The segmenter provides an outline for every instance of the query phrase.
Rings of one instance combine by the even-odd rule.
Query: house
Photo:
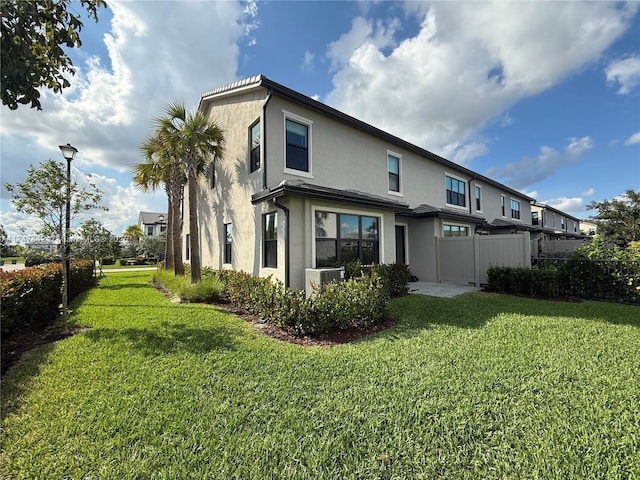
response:
[[[224,130],[226,145],[225,155],[199,184],[198,214],[202,264],[218,268],[231,268],[260,276],[271,276],[294,288],[303,289],[305,285],[305,270],[335,266],[353,260],[360,260],[363,264],[400,262],[409,264],[414,275],[425,281],[438,281],[436,243],[437,238],[516,233],[535,230],[531,223],[531,198],[505,185],[441,157],[262,76],[254,76],[213,90],[202,95],[199,108]],[[185,221],[184,236],[191,234]]]
[[[145,236],[151,236],[158,235],[166,231],[167,227],[166,217],[167,218],[166,213],[144,212],[139,213],[138,225]]]
[[[596,222],[588,220],[580,220],[579,227],[580,232],[584,235],[591,236],[595,236],[597,233],[597,228],[598,226]]]
[[[532,238],[537,244],[537,251],[540,252],[544,250],[559,251],[571,251],[582,244],[585,240],[585,235],[580,232],[580,224],[581,220],[562,211],[545,204],[534,202],[531,207],[532,223],[533,227],[538,227],[537,234]],[[554,243],[559,240],[558,244]]]

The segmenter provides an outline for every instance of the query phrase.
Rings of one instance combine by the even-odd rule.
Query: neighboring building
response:
[[[144,212],[140,212],[139,215],[138,225],[145,236],[153,236],[158,235],[166,231],[167,227],[166,221],[167,217],[166,213]]]
[[[199,221],[202,264],[220,268],[231,268],[262,276],[271,275],[291,287],[302,289],[305,285],[305,269],[335,266],[358,258],[363,264],[403,262],[410,265],[413,274],[425,281],[436,281],[436,237],[464,236],[537,230],[531,224],[531,198],[513,189],[434,154],[261,76],[256,76],[204,93],[198,109],[220,125],[225,135],[225,155],[199,184]],[[189,235],[188,222],[184,222],[184,235]]]
[[[539,228],[538,233],[532,236],[532,242],[536,243],[537,248],[531,250],[534,252],[542,252],[543,250],[562,251],[571,251],[585,241],[585,237],[580,230],[580,224],[581,220],[551,206],[535,202],[531,205],[532,225]],[[573,240],[573,242],[567,242],[563,245],[558,246],[554,241],[566,241]]]
[[[597,225],[598,224],[593,221],[589,220],[580,220],[580,224],[579,226],[580,232],[584,235],[591,236],[595,236],[597,233]]]

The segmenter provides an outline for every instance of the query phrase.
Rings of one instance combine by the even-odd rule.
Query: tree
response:
[[[167,225],[167,237],[171,240],[166,242],[165,261],[165,268],[174,270],[174,275],[184,275],[184,268],[182,257],[182,232],[181,211],[184,195],[184,186],[186,182],[184,167],[172,146],[168,141],[169,129],[173,128],[166,117],[160,117],[155,120],[156,128],[153,134],[141,145],[140,150],[146,161],[133,167],[134,181],[143,191],[156,190],[160,185],[164,186],[168,204]]]
[[[84,222],[80,228],[80,238],[74,244],[74,253],[76,258],[95,259],[101,260],[107,257],[117,258],[119,255],[121,247],[116,237],[98,221],[93,218]]]
[[[221,158],[224,148],[224,136],[221,129],[201,112],[192,113],[187,111],[183,104],[169,103],[166,109],[166,117],[163,126],[168,135],[163,140],[171,151],[176,153],[182,159],[186,170],[188,194],[190,246],[191,283],[198,283],[201,278],[201,266],[197,209],[197,182],[199,177],[205,174],[211,164]]]
[[[14,111],[21,104],[31,104],[31,108],[41,109],[39,87],[45,87],[58,93],[71,85],[65,74],[75,75],[75,69],[71,60],[62,47],[72,48],[81,46],[80,32],[83,26],[80,15],[70,9],[71,0],[27,0],[13,1],[2,0],[0,4],[2,15],[1,38],[1,67],[2,103]],[[98,8],[107,6],[103,0],[80,0],[80,4],[94,21],[98,22]]]
[[[141,239],[137,249],[139,253],[147,257],[153,257],[158,258],[165,252],[166,236],[166,232],[164,232],[159,235],[149,236],[143,236]]]
[[[132,244],[137,244],[140,240],[140,239],[144,234],[140,227],[137,225],[129,225],[123,233],[123,238],[128,242]]]
[[[587,209],[598,211],[597,215],[590,217],[598,224],[598,233],[602,235],[606,241],[610,241],[622,246],[626,246],[631,242],[640,241],[640,193],[630,189],[623,194],[611,200],[604,200],[600,202],[592,202],[587,205]]]

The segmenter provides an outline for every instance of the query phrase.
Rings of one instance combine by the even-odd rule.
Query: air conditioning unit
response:
[[[331,282],[335,280],[340,281],[344,281],[344,268],[340,267],[341,268],[307,268],[305,271],[305,276],[306,296],[309,297],[313,294],[313,292],[321,286]]]

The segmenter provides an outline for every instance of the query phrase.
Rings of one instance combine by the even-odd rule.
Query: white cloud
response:
[[[561,198],[547,200],[541,203],[548,205],[561,211],[575,216],[586,211],[586,203],[584,198],[578,197],[559,197]]]
[[[640,85],[640,56],[631,56],[622,60],[618,60],[610,63],[605,70],[606,77],[608,82],[614,84],[618,84],[619,86],[617,93],[622,95],[630,93],[634,88]]]
[[[253,2],[124,2],[113,0],[108,2],[111,19],[103,39],[107,57],[100,58],[83,48],[80,52],[80,61],[75,61],[79,73],[70,78],[71,86],[60,95],[42,91],[43,112],[23,107],[11,112],[5,107],[0,110],[1,162],[3,182],[23,181],[27,165],[41,162],[50,158],[63,161],[57,145],[69,142],[80,150],[74,164],[88,174],[98,165],[124,173],[133,165],[141,161],[138,148],[152,129],[152,119],[160,114],[167,101],[183,102],[190,108],[196,108],[200,95],[207,90],[235,80],[240,41],[251,43],[250,35],[257,25],[257,4]],[[152,208],[156,197],[117,186],[115,180],[101,177],[110,212],[98,215],[109,229],[137,222],[138,211]],[[14,214],[13,207],[3,200],[3,223]],[[109,15],[101,14],[101,21],[109,22]]]
[[[625,31],[637,5],[620,6],[614,3],[596,2],[535,3],[531,2],[441,2],[429,3],[407,2],[407,14],[419,15],[422,21],[419,33],[412,38],[396,39],[399,24],[385,25],[362,18],[355,19],[350,31],[328,46],[327,56],[336,72],[333,78],[334,89],[326,96],[326,101],[337,108],[432,151],[452,158],[468,144],[475,144],[478,152],[487,152],[478,147],[477,133],[488,121],[501,116],[520,99],[536,94],[558,83],[577,70],[594,61]],[[469,156],[463,153],[457,156],[469,162]]]
[[[303,59],[302,68],[303,71],[312,71],[313,69],[313,64],[315,56],[315,54],[309,51],[306,51]]]
[[[591,197],[595,194],[595,190],[592,186],[585,191],[580,194],[584,197]]]
[[[640,131],[638,131],[630,136],[625,142],[625,145],[630,145],[640,143]]]
[[[579,161],[583,154],[592,148],[593,142],[589,136],[580,138],[570,138],[568,143],[563,152],[560,152],[548,146],[541,146],[539,155],[535,157],[526,157],[518,161],[507,164],[503,166],[490,168],[487,173],[489,177],[496,177],[502,180],[507,184],[519,189],[533,185],[550,176],[566,164],[571,164]]]

